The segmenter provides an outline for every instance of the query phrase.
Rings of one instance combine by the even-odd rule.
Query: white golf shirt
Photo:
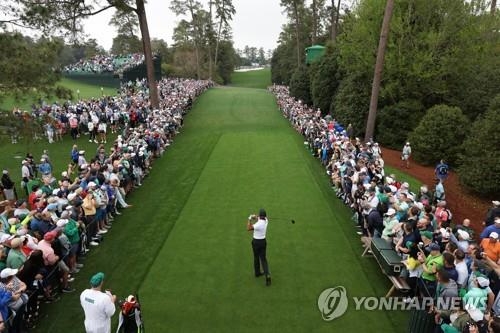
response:
[[[259,218],[259,219],[253,226],[253,238],[256,239],[265,239],[266,237],[266,233],[268,222],[267,218],[263,219]]]
[[[111,333],[111,318],[115,312],[115,305],[112,300],[110,295],[100,291],[91,289],[85,289],[80,296],[81,305],[85,313],[85,329],[87,333]]]

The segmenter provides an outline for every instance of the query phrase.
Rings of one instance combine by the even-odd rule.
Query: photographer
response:
[[[433,243],[429,245],[430,254],[427,256],[421,251],[419,252],[418,257],[419,262],[422,264],[423,271],[421,280],[418,280],[423,283],[423,287],[428,290],[429,295],[435,296],[436,286],[436,272],[444,266],[444,262],[443,257],[440,252],[440,247],[438,244]]]
[[[492,232],[489,236],[488,238],[485,238],[481,241],[480,246],[483,250],[484,254],[494,262],[498,262],[500,258],[500,243],[498,242],[499,234],[495,232]]]

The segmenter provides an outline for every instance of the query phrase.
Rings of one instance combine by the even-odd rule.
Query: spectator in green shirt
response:
[[[421,280],[425,287],[428,291],[431,296],[435,296],[436,286],[436,272],[444,266],[444,262],[442,254],[440,253],[440,249],[439,245],[435,243],[430,243],[429,248],[430,252],[428,256],[425,255],[423,251],[420,251],[418,257],[419,262],[422,264],[423,271]]]

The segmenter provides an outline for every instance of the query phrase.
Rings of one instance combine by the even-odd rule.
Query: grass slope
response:
[[[233,72],[231,79],[231,85],[233,86],[251,88],[266,89],[271,83],[271,72],[269,68],[264,69],[244,72]]]
[[[210,90],[201,97],[188,117],[183,132],[163,158],[155,162],[154,169],[145,185],[134,193],[128,201],[136,205],[119,218],[104,243],[91,253],[75,283],[78,293],[70,294],[48,308],[37,332],[82,331],[83,316],[79,303],[79,292],[87,287],[89,277],[98,270],[106,272],[106,286],[122,298],[139,290],[145,323],[149,332],[181,332],[286,331],[290,332],[343,330],[347,332],[396,332],[405,322],[406,316],[396,313],[353,311],[353,303],[346,314],[332,323],[323,321],[316,305],[318,295],[326,288],[343,285],[351,296],[384,295],[390,285],[373,259],[359,257],[362,249],[353,229],[349,211],[335,198],[319,163],[303,149],[302,140],[275,109],[273,96],[262,90],[225,88]],[[246,216],[264,206],[270,215],[293,218],[298,222],[294,225],[280,220],[271,221],[268,232],[268,257],[273,277],[273,285],[265,288],[264,281],[253,277],[250,235],[245,229]]]
[[[78,97],[77,90],[80,90],[80,98],[85,99],[90,99],[94,97],[101,96],[102,93],[108,96],[112,96],[116,95],[117,89],[105,86],[104,87],[101,93],[101,87],[93,85],[76,80],[66,78],[62,78],[58,84],[69,89],[73,92],[73,99],[77,100]],[[39,104],[39,99],[34,95],[28,96],[22,100],[17,101],[12,97],[5,98],[0,104],[0,110],[11,111],[14,107],[18,107],[24,110],[31,110],[31,104]],[[54,97],[54,98],[46,100],[47,103],[51,103],[55,101],[65,102]]]

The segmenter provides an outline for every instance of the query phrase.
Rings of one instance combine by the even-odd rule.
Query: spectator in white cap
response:
[[[483,250],[484,254],[485,255],[493,261],[497,263],[500,258],[500,243],[498,242],[499,234],[496,232],[491,232],[488,238],[484,238],[481,242],[480,245]]]
[[[462,229],[458,229],[456,232],[456,237],[454,233],[450,233],[450,241],[457,245],[458,248],[465,252],[467,252],[469,245],[470,236],[468,232]]]
[[[486,238],[489,237],[492,232],[497,232],[495,233],[500,234],[500,217],[496,217],[493,224],[487,227],[482,231],[480,235],[480,239]]]
[[[492,205],[493,205],[488,211],[485,218],[484,225],[487,226],[492,225],[494,222],[495,218],[500,217],[500,201],[492,201]]]
[[[0,272],[0,288],[4,290],[12,293],[12,297],[10,302],[8,305],[10,309],[16,313],[10,328],[9,331],[16,332],[20,332],[20,329],[25,307],[28,301],[28,295],[24,292],[26,292],[27,288],[26,284],[19,279],[16,275],[19,269],[5,268]]]
[[[473,279],[473,285],[463,297],[463,301],[466,306],[472,306],[480,310],[483,314],[491,309],[494,299],[494,295],[490,288],[489,289],[490,282],[488,278],[484,276],[478,276]]]
[[[81,167],[82,165],[86,165],[88,164],[86,160],[84,154],[85,156],[85,152],[84,150],[80,150],[78,153],[78,166]]]
[[[412,151],[411,149],[410,142],[406,142],[405,146],[403,148],[401,156],[402,163],[401,164],[402,167],[405,166],[408,168],[410,167],[410,159]]]
[[[456,226],[456,230],[463,230],[467,232],[469,234],[470,238],[470,239],[474,239],[475,234],[474,229],[471,228],[471,223],[470,219],[466,218],[462,221],[462,223],[461,224],[457,224]]]
[[[33,176],[30,171],[29,164],[28,160],[24,159],[23,161],[22,159],[21,176],[22,181],[21,182],[21,186],[25,189],[26,195],[29,195],[27,185],[30,180],[33,179]]]
[[[382,238],[386,239],[386,240],[390,241],[394,232],[394,228],[398,225],[399,222],[396,217],[396,210],[390,207],[384,215],[383,222],[384,228],[382,232]]]

